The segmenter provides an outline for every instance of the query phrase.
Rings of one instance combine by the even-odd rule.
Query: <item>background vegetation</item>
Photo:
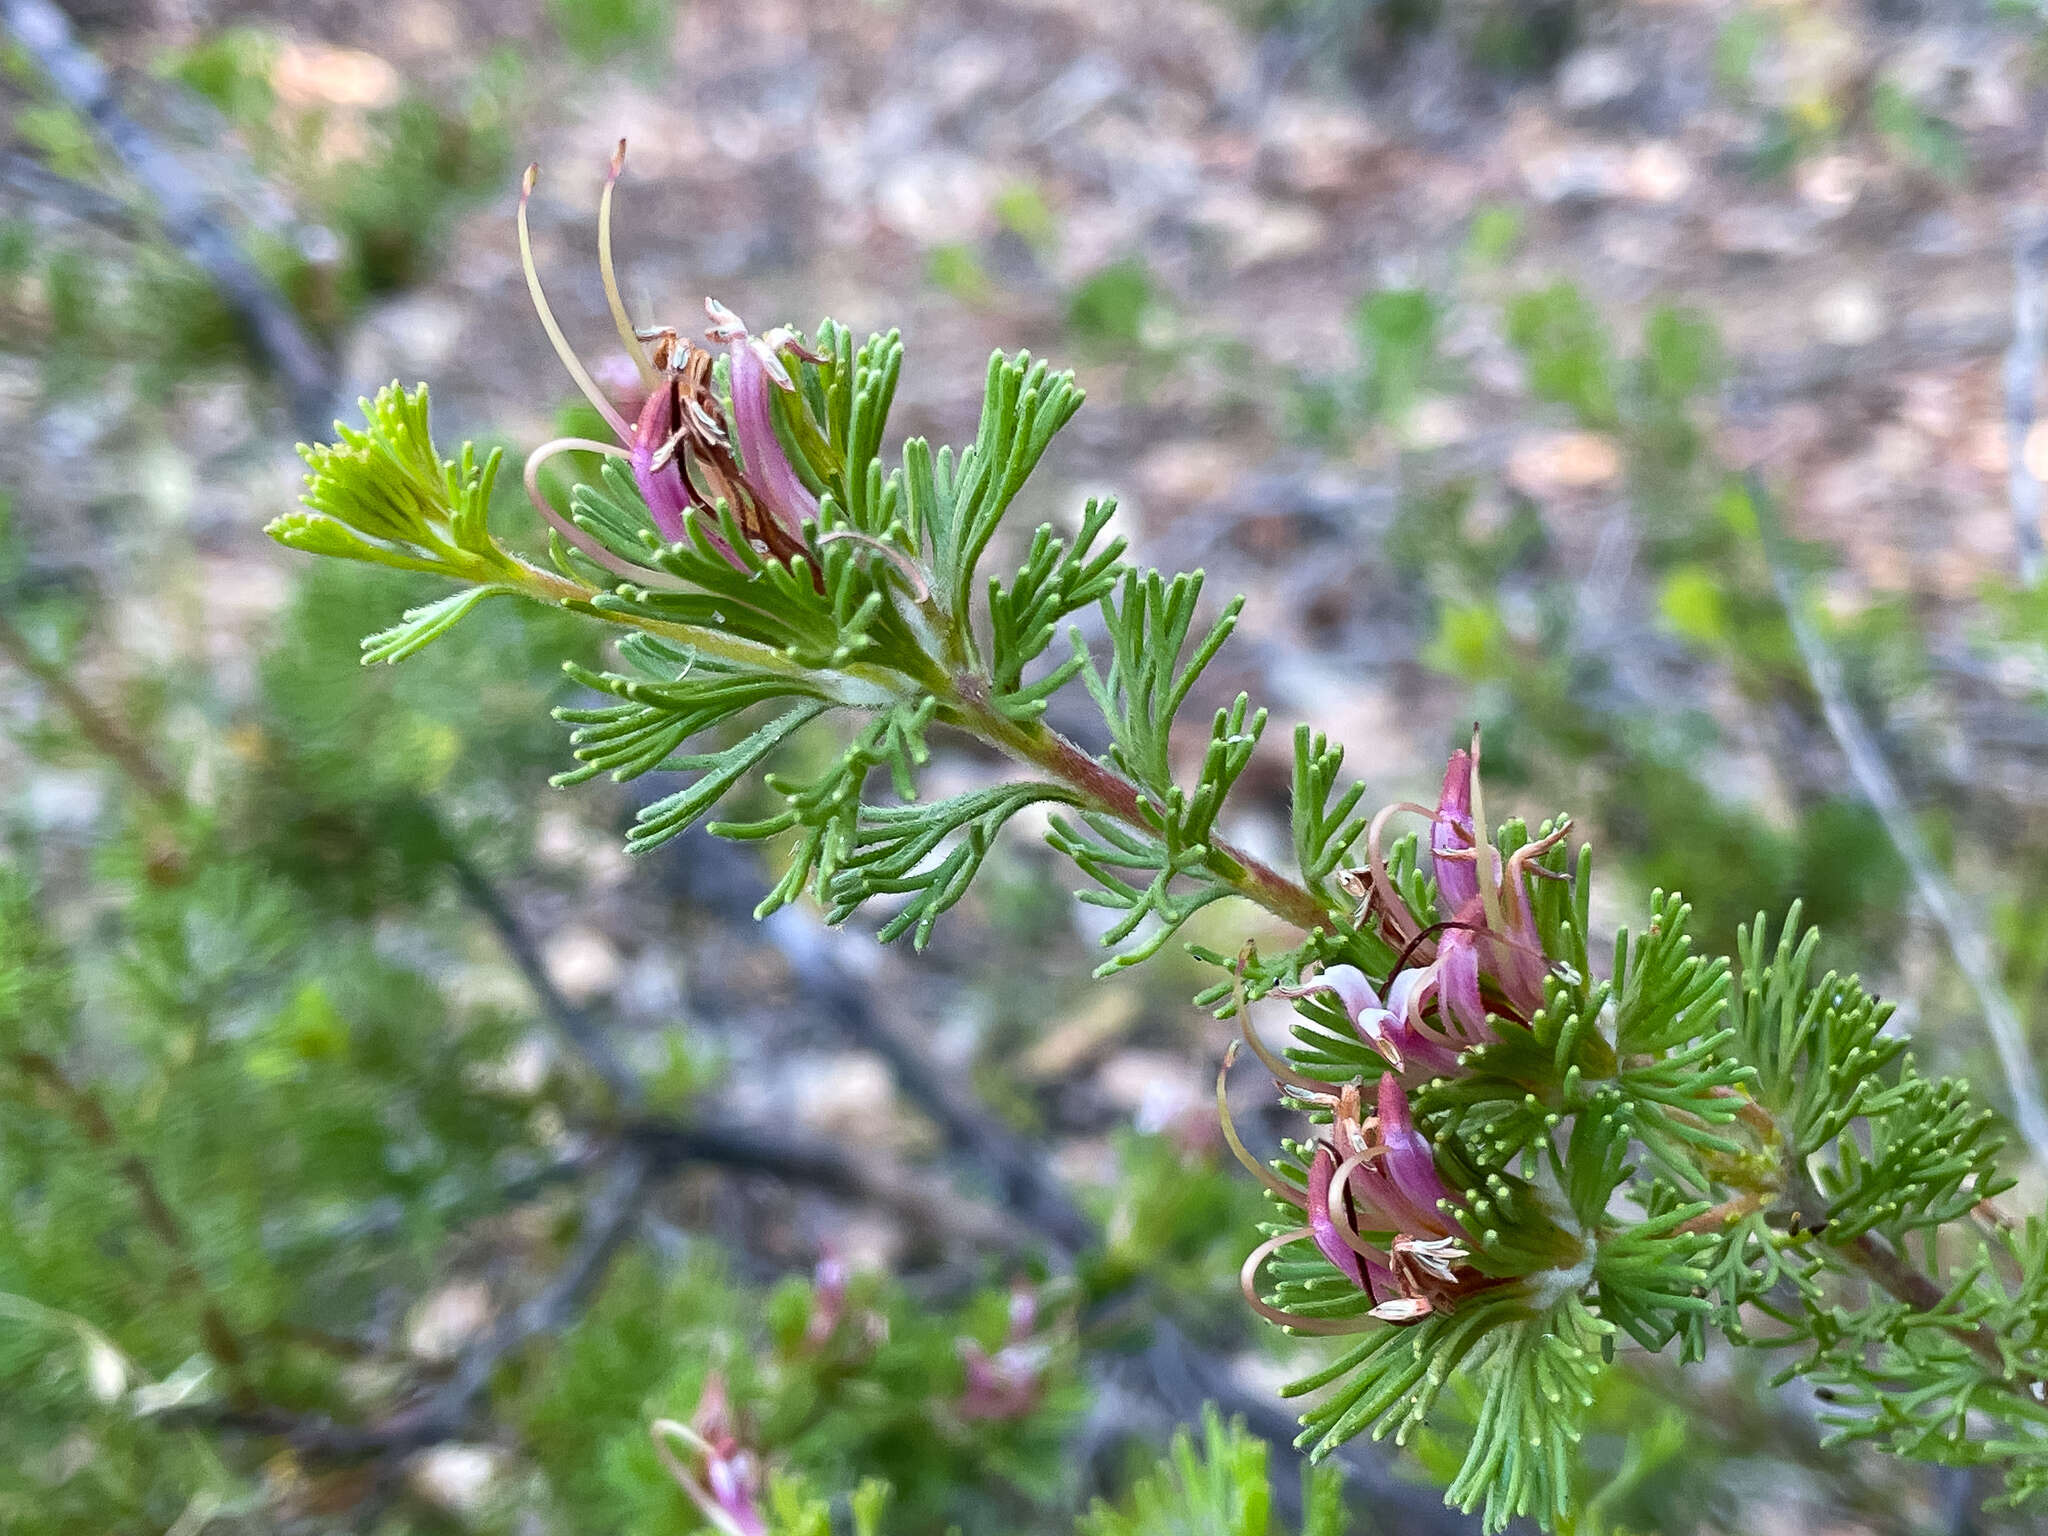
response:
[[[1264,1529],[1262,1443],[1199,1422],[1208,1400],[1287,1440],[1270,1388],[1302,1362],[1253,1330],[1235,1296],[1255,1192],[1221,1165],[1208,1084],[1223,1041],[1173,962],[1094,984],[1096,916],[1070,902],[1042,850],[1013,839],[920,961],[792,911],[755,928],[764,867],[696,837],[630,861],[628,790],[548,790],[568,751],[546,708],[577,697],[552,660],[594,639],[556,616],[485,605],[421,668],[350,669],[358,637],[440,591],[405,576],[289,559],[258,532],[297,492],[291,443],[391,377],[433,377],[444,430],[527,446],[582,421],[526,307],[509,222],[520,165],[546,164],[535,224],[557,304],[590,354],[607,335],[589,224],[612,141],[633,141],[618,234],[633,305],[686,324],[707,288],[744,315],[903,328],[911,353],[899,429],[968,436],[989,347],[1023,345],[1077,367],[1092,398],[1035,491],[1055,521],[1115,490],[1142,558],[1209,568],[1211,594],[1250,593],[1237,660],[1254,690],[1340,739],[1379,799],[1427,790],[1448,746],[1484,720],[1494,795],[1531,816],[1569,808],[1600,847],[1610,914],[1682,879],[1705,944],[1796,898],[1899,1015],[1929,1069],[1967,1071],[2008,1111],[2024,1104],[1985,1027],[2002,1001],[2025,1026],[2048,992],[2048,650],[2038,568],[2045,58],[2033,12],[1965,4],[927,0],[825,7],[714,2],[78,5],[73,20],[153,151],[184,172],[311,349],[314,388],[259,336],[154,180],[67,96],[13,0],[0,68],[0,1361],[0,1526],[27,1531],[678,1531],[700,1518],[654,1450],[651,1420],[689,1420],[714,1372],[782,1485],[783,1521],[871,1519],[861,1479],[888,1481],[887,1530],[1070,1531],[1109,1533]],[[1656,1365],[1614,1374],[1583,1453],[1590,1531],[1956,1530],[1985,1525],[1969,1480],[1822,1447],[1821,1404],[1743,1361],[1676,1380]],[[1463,1529],[1435,1500],[1459,1447],[1428,1439],[1348,1458],[1352,1530]],[[1285,731],[1248,774],[1247,846],[1285,842]],[[1346,1519],[1273,1450],[1271,1501],[1288,1523]],[[992,1416],[969,1379],[988,1356],[1022,1384]],[[1775,493],[1779,532],[1736,489],[1751,470]],[[1195,936],[1234,944],[1245,915],[1216,908]],[[1153,1467],[1174,1423],[1195,1426],[1177,1463]],[[962,788],[993,771],[965,756],[939,768]],[[1888,771],[1858,772],[1850,720]]]

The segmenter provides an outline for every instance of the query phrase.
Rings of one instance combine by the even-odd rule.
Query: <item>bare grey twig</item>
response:
[[[951,1151],[979,1167],[995,1187],[1000,1203],[1024,1216],[1034,1229],[1071,1256],[1092,1245],[1098,1238],[1094,1226],[1048,1169],[1042,1151],[1011,1132],[968,1085],[957,1080],[932,1058],[930,1050],[873,1005],[869,991],[834,956],[838,942],[869,942],[861,936],[833,932],[808,911],[792,905],[760,924],[768,939],[806,983],[807,992],[855,1042],[885,1059],[903,1092],[937,1123]]]
[[[196,1410],[190,1415],[165,1415],[165,1422],[197,1421],[208,1426],[282,1438],[306,1455],[334,1461],[393,1460],[459,1436],[500,1365],[525,1343],[567,1326],[581,1310],[640,1217],[658,1161],[652,1151],[627,1144],[612,1155],[604,1180],[585,1208],[583,1227],[564,1264],[540,1292],[509,1314],[459,1359],[451,1376],[427,1397],[379,1422],[367,1425],[342,1425],[323,1418],[299,1416],[273,1409]]]
[[[2025,1028],[2001,980],[1996,954],[1978,919],[1936,862],[1879,747],[1849,700],[1839,663],[1806,616],[1799,591],[1782,548],[1774,507],[1756,475],[1748,481],[1771,579],[1829,731],[1839,748],[1858,793],[1877,815],[1920,896],[1946,938],[1956,962],[1976,996],[2006,1082],[2014,1124],[2038,1161],[2048,1166],[2048,1119],[2039,1072],[2028,1047]]]
[[[429,1438],[413,1441],[423,1445],[455,1434],[501,1362],[530,1339],[562,1329],[580,1313],[637,1222],[652,1183],[657,1161],[649,1149],[627,1144],[614,1155],[602,1183],[588,1201],[580,1235],[560,1269],[539,1294],[503,1318],[482,1343],[462,1356],[453,1374],[416,1415],[402,1415],[386,1428],[412,1428]]]
[[[70,217],[102,228],[124,238],[134,238],[139,232],[139,226],[128,206],[120,199],[91,186],[53,172],[29,155],[17,152],[0,153],[0,188],[20,200],[57,210]]]
[[[2037,215],[2025,221],[2014,241],[2014,330],[2002,364],[2008,464],[2008,488],[2020,582],[2027,587],[2037,585],[2043,572],[2043,485],[2026,461],[2026,446],[2034,425],[2037,388],[2048,347],[2048,233],[2048,222]]]
[[[440,847],[441,856],[469,904],[485,920],[535,996],[542,1013],[607,1086],[617,1104],[627,1111],[638,1107],[644,1097],[641,1082],[618,1055],[606,1033],[588,1013],[572,1004],[560,991],[548,973],[537,946],[500,893],[438,813],[427,807]]]
[[[1019,1254],[1039,1249],[1041,1237],[1024,1224],[1007,1219],[985,1204],[961,1197],[945,1182],[902,1167],[889,1159],[784,1127],[761,1127],[694,1114],[688,1120],[655,1118],[631,1122],[621,1129],[626,1139],[653,1152],[662,1168],[694,1164],[773,1178],[802,1191],[834,1196],[886,1211],[913,1227],[988,1251]]]
[[[255,348],[285,384],[295,425],[310,436],[329,429],[336,399],[330,361],[305,332],[291,308],[212,215],[202,184],[176,157],[162,147],[122,108],[104,65],[75,38],[69,20],[51,0],[0,0],[0,19],[67,104],[83,117],[152,201],[164,231],[181,253],[202,271],[246,327]]]

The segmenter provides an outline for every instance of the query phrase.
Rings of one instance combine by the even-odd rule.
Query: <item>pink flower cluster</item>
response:
[[[1293,1099],[1318,1106],[1329,1114],[1300,1183],[1276,1175],[1249,1155],[1230,1120],[1220,1074],[1217,1097],[1226,1137],[1239,1157],[1279,1199],[1303,1213],[1303,1223],[1260,1244],[1243,1268],[1244,1294],[1262,1315],[1300,1332],[1348,1334],[1377,1322],[1410,1323],[1453,1308],[1461,1297],[1494,1283],[1469,1266],[1469,1240],[1427,1140],[1415,1125],[1406,1083],[1456,1074],[1465,1051],[1498,1039],[1498,1030],[1524,1026],[1542,1006],[1549,968],[1530,906],[1528,880],[1553,873],[1536,862],[1570,830],[1568,822],[1503,857],[1486,825],[1476,733],[1471,750],[1452,753],[1436,807],[1400,802],[1381,811],[1367,829],[1367,866],[1344,877],[1360,904],[1356,922],[1374,927],[1401,955],[1382,989],[1355,965],[1334,965],[1299,986],[1273,989],[1281,997],[1333,994],[1355,1033],[1388,1064],[1375,1088],[1375,1113],[1363,1114],[1364,1084],[1331,1085],[1293,1070],[1259,1041],[1246,1003],[1239,1010],[1246,1041]],[[1305,1240],[1374,1302],[1362,1319],[1315,1317],[1284,1311],[1259,1297],[1256,1278],[1267,1257]],[[1381,845],[1386,823],[1402,812],[1427,816],[1439,911],[1427,920],[1411,911],[1388,872]]]
[[[630,322],[616,279],[609,232],[613,190],[623,167],[625,143],[620,141],[599,207],[598,250],[607,302],[631,369],[630,378],[605,389],[572,349],[545,296],[533,255],[527,210],[538,172],[529,167],[518,209],[521,258],[537,315],[571,377],[617,441],[563,436],[540,446],[528,458],[525,483],[538,511],[563,538],[599,565],[642,586],[672,590],[682,585],[668,574],[620,556],[563,516],[542,492],[537,473],[546,460],[566,451],[598,453],[626,460],[656,529],[671,543],[687,540],[692,527],[736,568],[747,563],[722,530],[718,508],[729,508],[742,540],[755,555],[787,564],[806,552],[805,525],[817,517],[819,502],[792,462],[777,431],[776,411],[807,412],[789,364],[795,360],[822,361],[783,326],[755,336],[728,308],[707,297],[707,340],[722,348],[727,361],[731,409],[728,417],[715,384],[716,352],[691,342],[672,326],[636,327]]]
[[[1038,1319],[1037,1296],[1031,1288],[1021,1283],[1012,1289],[1005,1343],[992,1354],[975,1339],[962,1337],[955,1344],[965,1372],[965,1389],[953,1407],[963,1420],[1004,1421],[1022,1418],[1034,1410],[1043,1397],[1046,1372],[1052,1356],[1049,1342],[1035,1337]]]

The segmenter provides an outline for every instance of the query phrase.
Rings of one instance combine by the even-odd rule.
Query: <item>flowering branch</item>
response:
[[[1816,937],[1788,914],[1773,945],[1762,916],[1727,959],[1694,954],[1682,898],[1653,893],[1647,926],[1592,954],[1591,855],[1562,817],[1536,827],[1488,816],[1479,737],[1450,757],[1437,800],[1361,814],[1362,787],[1341,782],[1342,752],[1305,725],[1294,733],[1291,875],[1232,845],[1218,827],[1268,720],[1243,694],[1213,714],[1192,775],[1177,751],[1180,712],[1237,621],[1240,599],[1200,630],[1201,576],[1129,569],[1106,502],[1090,502],[1071,532],[1039,527],[1015,567],[990,571],[997,528],[1082,392],[1026,354],[991,359],[976,440],[956,453],[913,439],[886,465],[880,447],[903,356],[899,336],[751,329],[714,300],[701,344],[672,326],[633,326],[616,287],[609,218],[623,145],[599,208],[599,269],[635,382],[608,392],[575,354],[547,303],[520,205],[519,242],[541,324],[615,441],[559,440],[535,450],[523,479],[549,531],[545,565],[502,546],[488,527],[496,458],[443,460],[430,439],[425,390],[385,389],[336,446],[308,449],[307,508],[271,525],[287,545],[452,577],[463,589],[364,642],[368,662],[413,655],[491,594],[525,595],[616,627],[621,672],[571,671],[606,703],[561,711],[578,765],[557,782],[674,771],[695,777],[641,812],[629,845],[645,851],[699,823],[730,840],[780,839],[788,860],[760,915],[809,894],[833,923],[883,901],[882,938],[923,941],[972,884],[998,833],[1028,805],[1051,807],[1049,841],[1092,883],[1081,898],[1111,910],[1104,973],[1143,962],[1214,902],[1248,899],[1295,930],[1287,949],[1190,950],[1218,973],[1197,1001],[1229,1017],[1306,1132],[1262,1160],[1243,1145],[1218,1088],[1227,1139],[1270,1197],[1272,1218],[1242,1277],[1248,1305],[1279,1327],[1348,1344],[1286,1395],[1312,1397],[1299,1443],[1321,1457],[1363,1432],[1407,1437],[1455,1376],[1481,1404],[1449,1500],[1497,1529],[1521,1515],[1555,1526],[1574,1515],[1573,1445],[1619,1336],[1695,1361],[1714,1333],[1740,1346],[1798,1351],[1789,1369],[1831,1393],[1838,1433],[1937,1461],[2000,1463],[2014,1500],[2048,1490],[2048,1223],[1983,1230],[1972,1213],[2004,1186],[2001,1132],[1962,1083],[1924,1078],[1854,978],[1811,974]],[[933,729],[969,735],[1017,763],[1019,776],[929,803],[917,785]],[[1110,746],[1099,759],[1045,726],[1048,701],[1076,685],[1099,712]],[[570,453],[590,456],[561,509],[540,471]],[[791,769],[790,744],[840,730],[825,768]],[[743,783],[769,797],[756,820],[709,819]],[[1066,621],[1091,608],[1107,633],[1097,651]],[[1257,1018],[1286,1008],[1280,1044]]]

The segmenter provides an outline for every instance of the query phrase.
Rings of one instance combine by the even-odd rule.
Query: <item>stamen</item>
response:
[[[617,331],[647,390],[658,389],[660,379],[637,332],[631,323],[617,283],[611,236],[611,216],[615,186],[622,173],[626,151],[626,140],[621,138],[613,155],[600,202],[598,230],[598,243],[601,274],[608,305]]]
[[[1234,1062],[1239,1041],[1232,1041],[1227,1048],[1216,1082],[1216,1101],[1220,1124],[1227,1144],[1242,1165],[1270,1191],[1289,1204],[1305,1209],[1306,1198],[1303,1190],[1283,1179],[1249,1153],[1236,1130],[1227,1104],[1226,1081],[1228,1071]]]
[[[704,306],[709,324],[706,332],[708,339],[724,343],[746,338],[749,334],[743,321],[729,309],[714,298],[706,296]]]
[[[656,472],[667,466],[678,450],[690,435],[690,429],[686,427],[679,427],[666,439],[649,460],[647,467],[650,472]]]
[[[1266,1047],[1252,1024],[1249,1001],[1246,995],[1241,966],[1233,972],[1233,996],[1245,1042],[1278,1083],[1297,1088],[1318,1096],[1327,1094],[1329,1087],[1327,1083],[1310,1078],[1290,1067]]]
[[[1448,1283],[1456,1283],[1455,1267],[1470,1258],[1470,1251],[1454,1237],[1420,1239],[1404,1234],[1396,1237],[1393,1247],[1394,1258],[1413,1265],[1430,1276]]]
[[[1376,1130],[1376,1121],[1362,1121],[1360,1115],[1361,1083],[1354,1081],[1345,1085],[1336,1097],[1332,1123],[1332,1130],[1338,1151],[1346,1155],[1368,1151],[1371,1145],[1366,1136],[1367,1129]]]
[[[1488,927],[1496,933],[1504,934],[1506,929],[1498,883],[1498,853],[1484,807],[1481,780],[1480,727],[1475,721],[1471,741],[1471,805],[1474,827],[1475,850],[1480,850],[1478,873],[1479,896]]]
[[[1368,1315],[1376,1320],[1396,1325],[1403,1325],[1421,1321],[1436,1309],[1428,1299],[1417,1297],[1404,1297],[1388,1301],[1374,1307]]]
[[[1313,1235],[1308,1227],[1302,1227],[1270,1237],[1251,1252],[1240,1271],[1240,1285],[1247,1302],[1256,1313],[1277,1325],[1306,1334],[1325,1336],[1341,1336],[1369,1331],[1372,1325],[1370,1318],[1322,1318],[1297,1315],[1266,1303],[1257,1293],[1257,1275],[1265,1260],[1280,1248],[1300,1241],[1311,1240]]]
[[[1356,904],[1350,920],[1353,927],[1361,927],[1370,913],[1373,897],[1372,886],[1355,870],[1340,870],[1334,878],[1341,891]]]
[[[529,165],[523,180],[517,215],[517,226],[522,265],[534,307],[546,333],[568,372],[589,401],[623,442],[631,442],[631,430],[621,414],[605,395],[571,348],[545,296],[534,259],[529,226],[528,205],[538,177],[538,165]]]
[[[692,586],[664,572],[649,569],[621,558],[555,509],[540,488],[538,476],[543,463],[557,454],[570,451],[593,452],[620,458],[631,457],[624,448],[590,439],[569,437],[554,439],[537,447],[527,458],[523,479],[529,498],[546,521],[569,543],[603,568],[639,585],[665,591],[692,591]]]
[[[1385,1147],[1373,1147],[1362,1153],[1351,1156],[1338,1165],[1332,1177],[1330,1189],[1330,1200],[1333,1216],[1341,1208],[1350,1216],[1351,1198],[1348,1185],[1352,1175],[1367,1163],[1384,1155]],[[1332,1220],[1340,1239],[1358,1255],[1383,1269],[1391,1270],[1391,1259],[1388,1253],[1365,1242],[1348,1221]]]
[[[1381,808],[1369,823],[1367,835],[1368,867],[1372,889],[1389,922],[1404,943],[1414,936],[1413,921],[1388,875],[1381,845],[1386,825],[1395,814],[1405,813],[1417,814],[1434,821],[1436,809],[1413,802],[1395,802]]]

